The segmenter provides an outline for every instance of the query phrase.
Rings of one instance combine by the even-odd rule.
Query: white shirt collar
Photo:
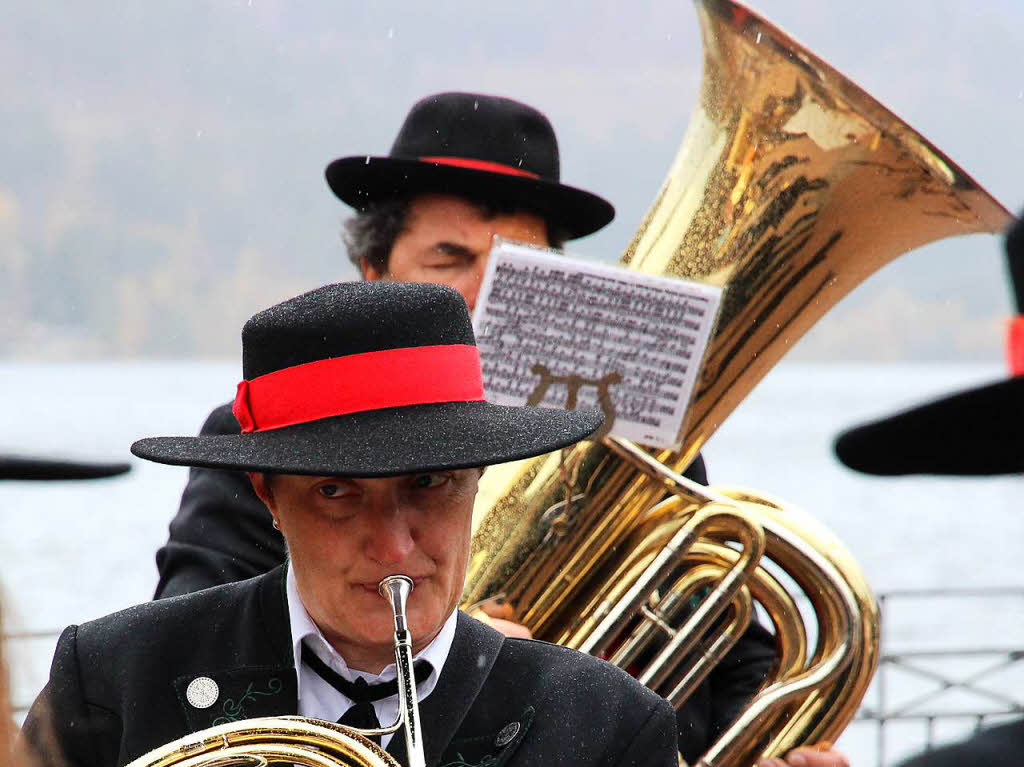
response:
[[[300,715],[336,721],[352,703],[348,698],[330,686],[301,662],[301,647],[304,641],[318,657],[350,682],[360,676],[370,684],[389,681],[397,676],[395,664],[389,664],[379,675],[350,669],[344,659],[330,644],[310,617],[301,599],[293,572],[289,563],[286,579],[286,593],[297,681],[298,711]],[[429,677],[417,686],[418,699],[422,701],[434,690],[454,640],[458,611],[453,611],[433,641],[414,657],[429,661],[433,670]],[[397,696],[374,703],[380,722],[387,724],[394,720],[397,709]],[[384,745],[390,739],[386,735]]]

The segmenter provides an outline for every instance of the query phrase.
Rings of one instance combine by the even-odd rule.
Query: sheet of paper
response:
[[[617,266],[598,264],[496,239],[476,305],[474,325],[481,356],[487,400],[499,404],[569,408],[595,405],[605,411],[611,434],[653,447],[678,447],[682,423],[720,301],[721,290],[714,286],[633,272]]]

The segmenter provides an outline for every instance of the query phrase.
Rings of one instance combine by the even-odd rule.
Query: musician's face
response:
[[[534,214],[522,212],[489,216],[482,208],[463,198],[432,193],[414,198],[407,213],[405,227],[394,243],[389,259],[387,274],[382,274],[368,266],[364,267],[364,275],[368,280],[389,279],[400,281],[445,284],[457,289],[473,310],[487,263],[493,235],[546,248],[549,243],[546,224],[543,218]]]
[[[466,469],[386,478],[358,479],[277,475],[268,482],[265,475],[252,475],[254,487],[273,515],[286,539],[298,588],[307,611],[324,634],[349,663],[362,670],[375,671],[393,662],[393,618],[389,605],[376,588],[383,577],[398,573],[412,577],[415,583],[407,611],[416,650],[430,642],[456,606],[463,588],[468,559],[472,511],[480,469]]]

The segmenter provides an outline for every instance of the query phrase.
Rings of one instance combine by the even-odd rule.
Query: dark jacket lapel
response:
[[[419,707],[426,762],[428,766],[438,764],[445,749],[455,736],[479,693],[498,656],[504,640],[502,635],[459,611],[455,637],[437,685],[430,695]],[[391,740],[387,749],[402,765],[407,763],[404,735],[400,730]]]
[[[238,600],[238,615],[223,618],[240,631],[254,632],[233,642],[219,637],[217,653],[202,672],[183,675],[174,680],[175,693],[183,710],[189,730],[193,732],[208,727],[249,718],[297,713],[297,686],[285,590],[285,567],[280,567],[249,582],[255,592],[250,599]],[[256,636],[263,636],[253,649],[251,640]],[[248,644],[246,652],[239,650]]]
[[[236,647],[230,641],[219,641],[216,654],[200,673],[192,673],[175,678],[174,687],[190,731],[240,719],[297,713],[297,685],[282,567],[251,580],[255,598],[239,600],[238,614],[221,616],[224,622],[249,632],[248,637],[238,637]],[[436,765],[459,730],[485,682],[500,652],[504,639],[501,634],[459,612],[455,638],[435,689],[419,707],[427,765]],[[209,705],[197,706],[189,702],[188,687],[200,676],[206,677],[217,685],[217,696]],[[400,730],[392,737],[387,750],[402,763],[407,763],[404,735]],[[258,652],[251,652],[254,636],[259,636]],[[245,652],[237,650],[240,645],[250,645]]]

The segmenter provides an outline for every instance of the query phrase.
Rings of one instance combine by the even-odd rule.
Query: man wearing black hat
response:
[[[542,112],[510,99],[468,93],[441,93],[414,104],[387,157],[357,156],[337,159],[325,170],[328,183],[337,196],[357,211],[345,226],[350,258],[366,279],[450,284],[473,309],[494,235],[539,246],[559,246],[566,240],[595,232],[613,219],[614,207],[597,195],[560,183],[559,151],[553,128]],[[167,542],[156,555],[160,578],[155,597],[162,598],[246,578],[272,569],[284,560],[284,544],[243,474],[193,469]],[[201,434],[234,434],[240,429],[227,404],[211,412]],[[687,476],[706,483],[703,461],[698,456]]]
[[[598,410],[561,411],[495,406],[484,401],[479,362],[466,304],[454,290],[443,286],[382,283],[329,285],[258,313],[243,329],[243,376],[232,407],[243,429],[239,435],[146,438],[132,446],[135,455],[162,463],[247,471],[286,541],[289,562],[258,577],[136,607],[64,631],[58,642],[49,682],[26,719],[25,734],[38,747],[47,721],[68,764],[106,767],[125,764],[160,745],[206,727],[260,716],[296,714],[372,728],[396,711],[393,616],[376,583],[399,572],[415,582],[408,604],[408,622],[418,663],[416,679],[427,765],[503,764],[676,765],[675,717],[669,704],[608,663],[558,646],[506,637],[456,610],[468,563],[472,508],[481,467],[559,449],[592,433],[603,420]],[[383,746],[404,763],[404,738],[389,738]]]

